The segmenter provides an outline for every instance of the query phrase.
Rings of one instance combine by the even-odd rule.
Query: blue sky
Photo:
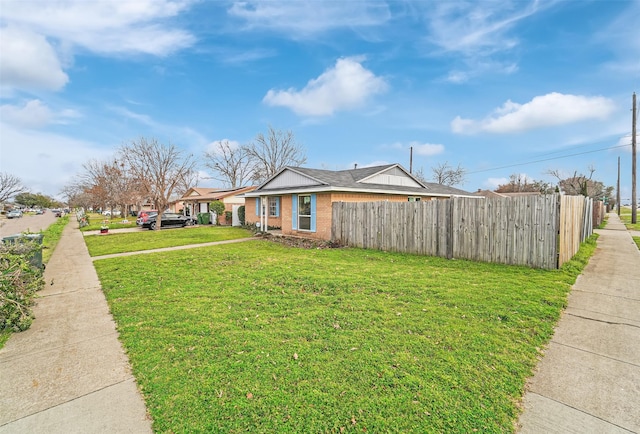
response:
[[[547,170],[588,173],[590,165],[595,168],[594,178],[615,187],[618,155],[622,162],[622,198],[631,197],[631,94],[640,90],[640,1],[603,0],[545,1],[276,1],[260,2],[129,0],[0,0],[0,170],[19,176],[32,191],[56,196],[89,159],[108,159],[119,146],[143,136],[176,145],[200,158],[219,139],[244,145],[269,126],[294,132],[307,151],[309,168],[339,169],[394,162],[409,167],[409,147],[414,149],[413,167],[430,176],[432,167],[447,162],[468,171],[462,190],[492,189],[516,173],[538,180],[554,181]],[[200,186],[217,186],[203,165]]]

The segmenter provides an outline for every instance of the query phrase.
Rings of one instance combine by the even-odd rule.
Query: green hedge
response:
[[[43,270],[31,264],[29,259],[43,247],[37,243],[29,241],[13,244],[0,243],[0,331],[22,331],[29,328],[33,319],[32,308],[37,291],[44,287]]]

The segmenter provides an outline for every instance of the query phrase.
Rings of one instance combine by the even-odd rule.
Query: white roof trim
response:
[[[433,197],[458,197],[481,198],[480,196],[470,195],[465,195],[438,193],[434,193],[427,191],[423,193],[411,191],[372,189],[368,189],[365,187],[360,189],[356,188],[348,188],[325,186],[320,186],[316,187],[313,187],[297,189],[275,190],[269,191],[268,192],[255,190],[251,192],[245,193],[245,197],[278,196],[293,194],[315,193],[332,192],[352,192],[372,194],[406,195],[410,196]]]

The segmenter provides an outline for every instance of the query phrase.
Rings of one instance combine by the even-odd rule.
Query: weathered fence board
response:
[[[355,203],[337,202],[333,204],[332,217],[332,239],[345,245],[367,248],[498,263],[525,265],[538,268],[552,269],[560,266],[576,253],[582,241],[591,235],[596,218],[593,201],[589,198],[552,195],[532,196],[510,198],[460,198],[415,202],[367,202]]]

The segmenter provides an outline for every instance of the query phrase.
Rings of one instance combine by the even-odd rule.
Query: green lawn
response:
[[[108,254],[129,252],[168,247],[212,242],[251,237],[252,233],[246,229],[224,226],[201,226],[186,228],[169,228],[158,231],[150,231],[115,233],[107,235],[89,235],[84,237],[91,256],[99,256]]]
[[[90,225],[79,228],[82,232],[100,230],[102,226],[106,224],[111,229],[132,228],[137,227],[136,221],[136,217],[131,216],[121,217],[110,217],[95,213],[86,214],[89,224]]]
[[[554,271],[354,249],[299,249],[259,240],[244,243],[95,261],[95,266],[157,432],[377,432],[513,432],[524,386],[550,337],[572,284],[595,247],[595,235],[581,250],[577,259]]]
[[[634,242],[635,242],[639,249],[640,249],[640,237],[633,237]]]
[[[626,225],[627,229],[634,230],[640,230],[640,221],[637,221],[636,225],[631,223],[631,207],[621,207],[620,212],[620,218],[622,222]]]

